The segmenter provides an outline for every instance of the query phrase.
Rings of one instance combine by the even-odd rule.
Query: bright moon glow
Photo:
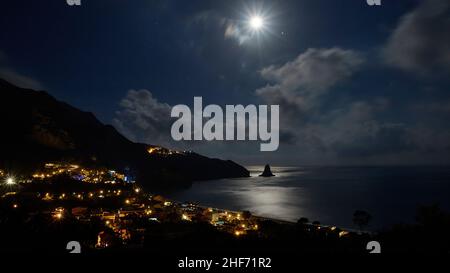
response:
[[[255,16],[250,19],[250,26],[254,29],[256,30],[261,28],[263,26],[263,22],[262,18],[258,16]]]

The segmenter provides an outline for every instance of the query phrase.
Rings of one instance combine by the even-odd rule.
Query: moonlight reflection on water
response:
[[[257,215],[262,215],[270,217],[279,218],[281,214],[287,219],[297,219],[298,215],[302,215],[302,209],[298,206],[298,202],[291,202],[291,200],[301,199],[303,194],[300,193],[300,189],[291,187],[265,186],[249,186],[254,189],[242,191],[236,193],[237,203],[246,204],[246,207],[252,212]]]
[[[413,222],[415,218],[415,212],[418,206],[439,203],[443,209],[450,210],[450,201],[447,197],[450,193],[450,168],[438,167],[271,167],[275,177],[258,177],[265,166],[248,167],[253,177],[248,178],[228,179],[215,180],[195,183],[190,189],[172,194],[170,198],[180,201],[189,201],[196,202],[202,205],[241,211],[247,210],[256,215],[296,222],[301,217],[306,217],[312,221],[317,220],[324,224],[353,228],[352,215],[355,210],[367,210],[373,217],[369,229],[376,229],[402,222]]]

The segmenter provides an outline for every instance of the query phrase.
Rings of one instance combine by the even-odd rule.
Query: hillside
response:
[[[137,181],[149,190],[162,191],[187,187],[194,181],[211,179],[248,176],[249,172],[243,167],[231,161],[208,158],[195,153],[176,152],[172,153],[148,153],[151,144],[134,143],[123,136],[112,126],[102,124],[92,113],[80,111],[66,103],[58,101],[46,92],[20,88],[0,79],[0,120],[2,128],[2,140],[0,144],[0,168],[22,174],[29,173],[46,162],[53,161],[72,162],[88,166],[99,166],[122,170],[126,169],[133,173]]]

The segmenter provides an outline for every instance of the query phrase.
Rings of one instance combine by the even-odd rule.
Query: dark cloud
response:
[[[369,157],[377,155],[381,155],[398,154],[406,151],[410,151],[416,149],[415,143],[408,139],[409,131],[407,127],[403,124],[399,124],[379,123],[375,121],[371,122],[366,122],[358,125],[358,133],[349,135],[345,138],[340,138],[331,144],[332,147],[336,152],[339,157]]]
[[[391,101],[383,97],[374,97],[367,99],[348,98],[344,100],[335,99],[343,96],[338,91],[358,72],[363,68],[364,56],[359,52],[339,48],[319,49],[310,48],[293,60],[280,65],[271,65],[260,70],[261,77],[267,81],[266,85],[255,91],[256,96],[266,104],[280,104],[280,147],[279,151],[265,155],[263,160],[280,160],[285,163],[300,164],[385,164],[439,162],[448,162],[448,152],[450,148],[450,129],[436,127],[430,123],[417,124],[418,120],[411,123],[398,120],[390,113],[386,119],[386,113],[392,111]],[[136,141],[166,146],[170,148],[194,150],[203,154],[242,161],[251,160],[261,160],[257,143],[243,142],[193,141],[179,142],[173,141],[170,135],[170,128],[173,120],[170,116],[171,105],[158,101],[149,90],[130,90],[120,104],[120,109],[116,114],[114,125],[126,136]],[[414,110],[424,112],[427,108],[416,106]],[[437,124],[443,124],[438,119]],[[328,103],[330,99],[335,101]]]
[[[280,143],[285,144],[296,144],[297,139],[295,135],[291,132],[287,131],[281,131],[280,134],[279,139]]]
[[[302,149],[324,151],[329,144],[325,136],[330,135],[324,123],[336,122],[337,116],[342,117],[343,113],[333,113],[331,120],[323,113],[317,113],[323,101],[323,95],[331,91],[333,87],[349,78],[360,67],[364,60],[361,54],[357,52],[338,48],[322,49],[311,48],[301,54],[292,61],[277,66],[273,65],[262,69],[260,73],[262,77],[270,82],[265,86],[256,90],[256,94],[268,104],[280,104],[280,131],[281,142],[290,144],[297,143]],[[315,122],[311,122],[311,116],[314,116]]]
[[[444,101],[432,102],[427,102],[415,103],[415,104],[411,106],[411,109],[420,113],[435,114],[450,114],[450,101],[446,100],[442,100]]]
[[[120,109],[116,113],[116,118],[114,118],[113,123],[118,130],[133,141],[142,142],[158,145],[168,145],[170,138],[171,117],[170,116],[171,108],[168,104],[159,102],[152,94],[150,91],[144,89],[142,90],[129,90],[124,98],[120,102]]]
[[[195,141],[174,141],[171,135],[171,127],[176,118],[171,118],[171,112],[172,106],[166,103],[158,101],[149,90],[142,89],[140,90],[129,90],[126,95],[119,103],[120,109],[116,112],[116,116],[113,120],[113,125],[124,135],[132,141],[163,146],[169,148],[181,150],[192,150],[205,152],[205,154],[217,156],[218,152],[224,149],[224,145],[231,147],[237,141],[220,143],[221,142]],[[235,152],[241,149],[237,148]],[[205,117],[204,121],[208,120]]]
[[[23,74],[17,71],[10,66],[6,64],[7,59],[7,55],[4,52],[0,51],[0,78],[1,78],[15,85],[23,88],[27,88],[37,90],[43,90],[44,88],[42,84],[37,80]]]
[[[296,153],[304,157],[320,157],[323,163],[334,159],[343,162],[354,160],[361,162],[374,157],[382,158],[409,152],[421,152],[426,146],[429,151],[437,137],[433,135],[419,137],[422,129],[415,128],[401,122],[383,121],[379,116],[390,109],[390,100],[381,97],[374,98],[369,101],[357,100],[331,104],[331,106],[323,107],[330,95],[335,98],[340,96],[336,93],[337,85],[349,79],[360,69],[364,61],[363,56],[358,52],[336,48],[329,49],[309,49],[294,60],[278,66],[270,66],[262,69],[261,76],[271,83],[255,91],[257,95],[269,104],[280,104],[280,125],[282,144],[295,145]],[[438,146],[445,147],[446,143],[441,141]]]
[[[361,54],[355,51],[338,48],[320,49],[310,48],[295,59],[280,66],[276,66],[272,65],[261,70],[261,76],[272,83],[257,90],[256,94],[272,104],[281,104],[290,112],[294,112],[299,111],[303,112],[314,107],[318,102],[319,97],[323,94],[331,90],[330,88],[347,79],[360,67],[364,60]]]
[[[323,49],[310,48],[300,55],[294,60],[286,63],[280,66],[276,66],[272,65],[262,69],[261,76],[268,80],[276,82],[279,86],[291,91],[308,91],[317,92],[326,90],[330,87],[352,75],[353,73],[363,61],[361,54],[352,50],[346,50],[336,47],[333,48]]]
[[[405,70],[417,72],[422,74],[429,73],[438,69],[444,69],[450,73],[450,1],[446,0],[425,0],[416,9],[403,16],[390,37],[387,44],[384,49],[383,54],[384,58],[387,63]]]

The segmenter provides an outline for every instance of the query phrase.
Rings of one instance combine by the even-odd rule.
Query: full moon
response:
[[[251,17],[249,22],[251,27],[252,28],[256,30],[260,29],[263,25],[263,19],[261,17],[257,16],[252,16],[254,17]]]

